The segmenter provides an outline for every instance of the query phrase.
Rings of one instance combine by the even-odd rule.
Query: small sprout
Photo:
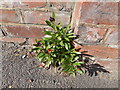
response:
[[[22,58],[26,58],[27,56],[28,55],[23,55]]]
[[[12,88],[12,86],[7,87],[10,88]]]
[[[48,67],[50,68],[52,66],[56,68],[60,68],[60,71],[63,71],[64,76],[66,76],[70,74],[74,76],[76,75],[76,72],[79,72],[81,75],[83,71],[82,72],[82,67],[84,64],[85,63],[83,59],[85,58],[83,57],[82,59],[81,55],[82,53],[75,49],[75,45],[72,43],[70,42],[74,42],[73,41],[76,36],[74,34],[73,30],[70,29],[70,24],[66,26],[62,26],[62,22],[58,23],[60,24],[55,24],[56,18],[55,13],[53,12],[51,17],[47,20],[45,21],[47,25],[51,27],[53,29],[51,30],[45,30],[44,32],[45,36],[39,41],[40,40],[36,40],[36,44],[34,44],[35,47],[31,50],[36,51],[37,55],[35,56],[40,60],[41,64],[40,63],[39,67]],[[81,58],[81,62],[80,60]]]

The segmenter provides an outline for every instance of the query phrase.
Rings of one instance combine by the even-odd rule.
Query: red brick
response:
[[[81,48],[80,52],[85,51],[87,51],[86,54],[92,55],[98,58],[118,58],[118,49],[105,46],[99,45],[85,45],[81,46],[76,44],[75,47],[75,48],[79,49],[77,48]]]
[[[106,61],[108,60],[98,60],[97,63],[103,66],[105,66],[103,67],[111,73],[119,72],[118,71],[118,60],[114,60],[108,61],[110,60]]]
[[[42,0],[42,2],[21,2],[21,6],[23,6],[29,8],[38,8],[45,7],[47,4],[46,0]]]
[[[87,26],[83,25],[85,26],[79,26],[77,34],[79,35],[79,40],[80,38],[79,43],[83,42],[86,43],[99,43],[99,42],[104,36],[106,31],[107,30],[103,28],[91,27]]]
[[[29,44],[34,45],[32,44],[36,44],[36,43],[35,39],[40,40],[42,39],[34,38],[29,38]]]
[[[118,25],[118,3],[110,2],[84,2],[82,6],[82,10],[81,12],[82,14],[80,19],[80,23],[88,23],[99,24],[114,25]]]
[[[107,38],[105,42],[107,44],[114,45],[118,45],[119,42],[120,44],[120,41],[118,39],[118,31],[113,31]],[[120,32],[120,31],[119,30],[119,32]]]
[[[25,41],[25,38],[20,38],[8,37],[2,37],[1,39],[0,37],[0,41],[5,42],[10,42],[21,43]]]
[[[5,1],[7,2],[2,1],[1,3],[0,1],[0,7],[5,8],[12,8],[17,5],[17,2],[13,2]],[[16,5],[15,6],[15,4],[16,4]]]
[[[53,14],[51,12],[47,12],[35,11],[26,11],[24,12],[25,20],[24,18],[25,22],[25,23],[29,23],[38,24],[46,24],[45,21],[45,20],[49,20],[49,17]],[[65,13],[61,12],[60,13],[56,13],[56,19],[57,17],[56,22],[59,23],[61,21],[63,24],[64,25],[68,24],[70,20],[70,15],[69,15]]]
[[[50,3],[50,8],[54,9],[55,10],[61,11],[65,11],[69,12],[73,10],[73,7],[74,3],[72,2],[65,2],[67,1],[60,2],[56,1],[52,2],[54,1],[50,2],[52,1],[48,2]]]
[[[17,16],[16,11],[10,10],[0,10],[0,22],[11,23],[19,23],[20,21],[19,17]]]
[[[38,8],[45,7],[47,4],[46,0],[42,0],[38,2],[32,2],[23,0],[19,0],[19,2],[8,2],[10,1],[6,2],[2,2],[0,3],[1,7],[6,8]]]
[[[36,37],[40,38],[45,35],[43,34],[44,28],[35,27],[31,27],[26,25],[27,26],[22,26],[18,25],[16,26],[5,26],[6,29],[9,34],[13,36],[22,37]]]

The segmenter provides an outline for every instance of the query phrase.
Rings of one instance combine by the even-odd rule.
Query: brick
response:
[[[117,48],[113,48],[105,46],[99,45],[85,45],[81,46],[76,44],[75,47],[76,49],[81,48],[80,51],[81,52],[86,51],[86,54],[94,56],[99,59],[100,58],[118,58],[118,49]]]
[[[20,21],[20,19],[16,13],[16,11],[10,10],[0,10],[0,22],[11,23],[19,23]]]
[[[5,42],[10,42],[19,43],[23,43],[25,40],[25,38],[21,38],[9,37],[2,37],[1,36],[0,41]]]
[[[34,38],[29,38],[29,44],[34,45],[32,44],[36,44],[36,43],[35,39],[40,40],[42,39]]]
[[[9,33],[9,35],[13,36],[22,37],[36,37],[40,38],[45,35],[43,33],[44,29],[45,28],[40,27],[42,28],[36,27],[32,27],[25,25],[27,26],[22,26],[18,25],[14,26],[15,25],[11,25],[7,26],[4,26],[5,30]]]
[[[15,3],[11,2],[8,2],[10,1],[6,2],[2,1],[0,3],[0,7],[5,8],[13,8],[15,6],[13,5],[17,3],[13,2]]]
[[[21,6],[29,8],[38,8],[45,7],[47,4],[46,0],[42,0],[42,2],[21,2]]]
[[[45,20],[49,20],[49,17],[53,14],[51,12],[47,12],[35,11],[25,11],[24,13],[24,17],[25,23],[29,23],[38,24],[46,24],[45,21]],[[69,24],[70,19],[70,15],[62,12],[58,13],[56,13],[56,23],[60,23],[58,22],[62,21],[63,25]]]
[[[118,32],[119,31],[115,31],[111,33],[107,38],[105,42],[105,44],[115,45],[119,45],[117,44],[120,43],[120,41],[118,39],[118,34],[120,31]]]
[[[118,25],[118,3],[110,2],[84,2],[82,6],[81,14],[82,13],[80,20],[80,23],[87,23],[98,24],[113,25]]]
[[[78,30],[77,35],[79,35],[78,41],[80,42],[78,43],[99,43],[100,41],[104,36],[106,32],[106,29],[102,28],[97,27],[99,28],[95,27],[90,27],[88,26],[82,25],[78,27]]]
[[[11,1],[5,2],[1,2],[0,4],[2,8],[38,8],[45,7],[47,4],[46,0],[42,0],[39,2],[31,2],[20,0],[18,1],[20,2],[9,2]]]
[[[118,60],[114,60],[108,61],[110,60],[106,61],[108,60],[98,60],[97,63],[103,66],[105,66],[103,67],[111,73],[119,72],[118,71]]]
[[[49,4],[50,2],[50,8],[55,10],[62,11],[71,12],[73,9],[74,3],[72,2],[67,2],[63,1],[63,2],[54,1],[53,3],[53,1],[51,2],[50,0]]]

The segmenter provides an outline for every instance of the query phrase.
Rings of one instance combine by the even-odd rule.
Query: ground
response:
[[[26,45],[14,43],[2,43],[2,88],[118,88],[118,80],[117,76],[113,75],[109,74],[111,73],[106,73],[100,72],[96,77],[95,75],[91,76],[90,77],[88,73],[81,75],[79,75],[77,74],[76,78],[75,78],[71,76],[66,76],[66,77],[62,74],[60,74],[54,71],[54,69],[52,69],[48,70],[43,68],[38,67],[40,63],[37,59],[28,53],[31,47],[30,45]]]

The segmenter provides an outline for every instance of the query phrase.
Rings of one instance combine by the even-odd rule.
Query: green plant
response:
[[[33,45],[36,46],[36,47],[31,50],[34,51],[34,50],[38,52],[37,56],[36,56],[40,61],[41,62],[45,63],[47,67],[50,67],[51,65],[55,67],[59,67],[63,70],[62,71],[69,73],[67,74],[72,74],[74,77],[77,71],[78,72],[81,74],[83,73],[83,71],[81,67],[82,63],[83,65],[84,63],[85,62],[78,60],[80,58],[80,54],[82,53],[75,51],[75,49],[73,44],[73,40],[76,36],[75,37],[72,29],[70,29],[70,24],[66,26],[62,27],[62,23],[61,22],[56,25],[55,23],[56,19],[55,13],[53,11],[52,16],[53,17],[50,17],[49,21],[47,20],[45,21],[47,24],[48,25],[53,29],[52,31],[48,30],[50,31],[44,31],[44,34],[47,35],[40,40],[36,40],[36,44]]]

